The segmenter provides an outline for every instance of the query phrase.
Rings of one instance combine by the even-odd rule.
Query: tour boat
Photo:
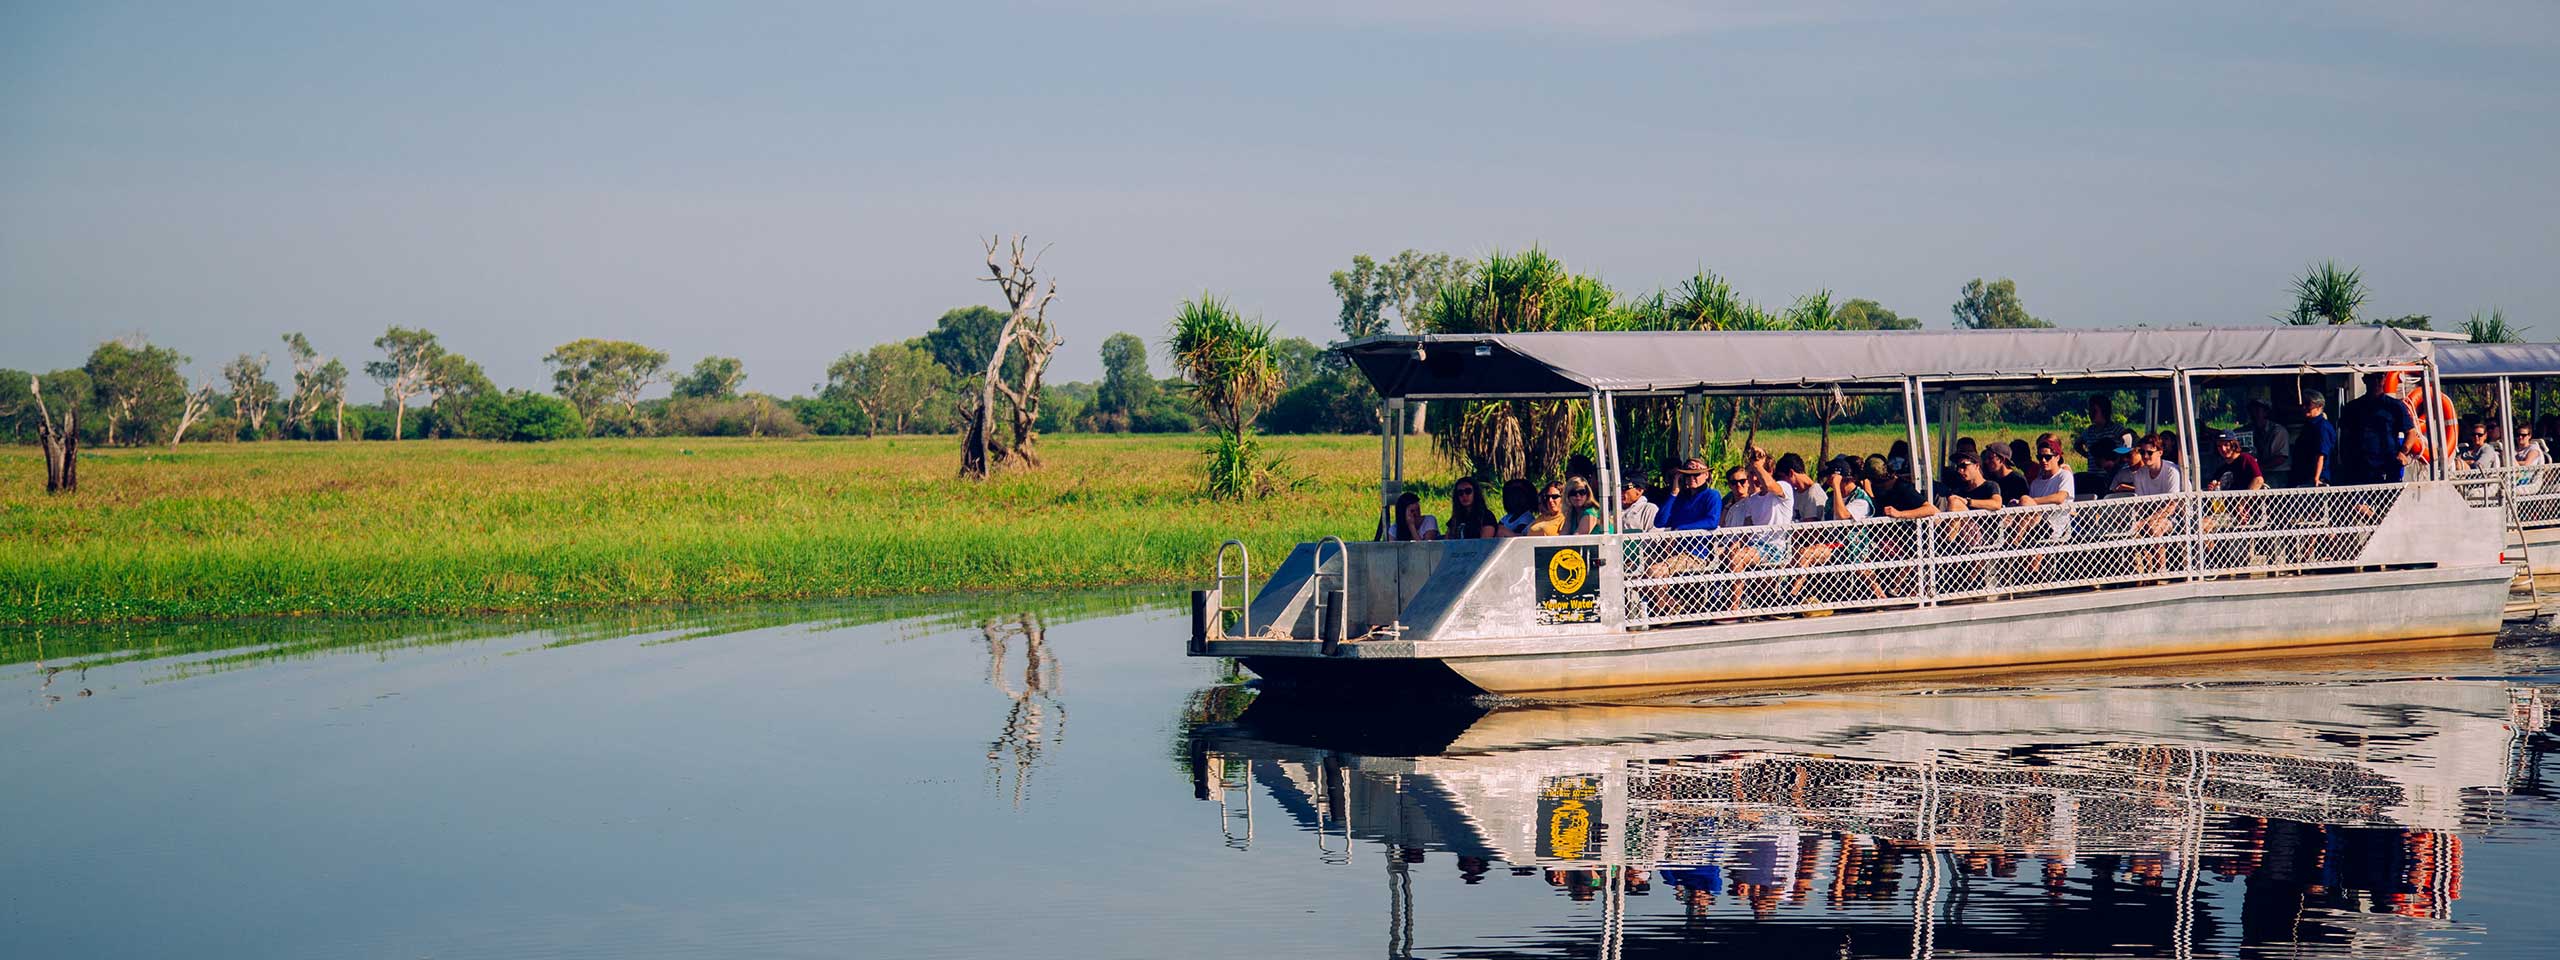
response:
[[[1257,584],[1251,556],[1237,540],[1218,548],[1216,581],[1194,595],[1190,655],[1235,658],[1267,681],[1385,696],[1472,690],[1508,696],[1609,698],[1702,685],[1840,679],[2142,660],[2243,657],[2493,642],[2507,612],[2518,561],[2504,551],[2513,486],[2454,477],[2440,455],[2410,466],[2404,483],[2288,489],[2202,491],[2194,429],[2179,429],[2183,493],[2083,498],[2064,505],[1698,531],[1623,532],[1605,503],[1600,532],[1577,536],[1299,544]],[[1598,491],[1615,491],[1622,476],[1621,407],[1637,400],[1670,421],[1678,458],[1701,450],[1707,397],[1898,395],[1912,451],[1952,450],[1967,393],[2133,390],[2146,396],[2148,425],[2194,426],[2198,390],[2322,391],[2336,413],[2373,373],[2442,393],[2433,345],[2378,326],[2111,330],[1824,332],[1578,332],[1367,337],[1338,348],[1381,393],[1381,500],[1390,507],[1403,489],[1406,404],[1424,401],[1506,401],[1533,415],[1574,417],[1592,452]],[[1911,478],[1935,502],[1931,469]]]
[[[2458,397],[2466,388],[2486,388],[2489,392],[2481,417],[2497,425],[2496,443],[2504,466],[2483,470],[2455,470],[2459,478],[2498,478],[2508,511],[2507,547],[2532,571],[2531,588],[2538,606],[2549,606],[2560,597],[2560,589],[2538,581],[2560,574],[2560,468],[2549,463],[2516,467],[2516,426],[2531,424],[2531,413],[2518,417],[2514,403],[2517,389],[2528,389],[2529,407],[2539,410],[2545,381],[2560,380],[2560,343],[2473,344],[2448,342],[2433,345],[2440,374],[2449,393]],[[2548,453],[2552,439],[2536,437]]]

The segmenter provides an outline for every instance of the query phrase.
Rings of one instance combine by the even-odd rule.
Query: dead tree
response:
[[[68,406],[58,423],[45,403],[39,378],[30,376],[30,388],[39,412],[38,436],[46,462],[46,490],[48,494],[76,492],[78,482],[77,475],[78,431],[76,402]]]
[[[213,385],[209,382],[199,386],[194,392],[185,395],[181,418],[172,434],[169,444],[173,450],[178,446],[187,430],[210,412]]]
[[[1053,351],[1062,343],[1050,334],[1044,310],[1057,293],[1054,280],[1042,288],[1036,276],[1039,254],[1026,254],[1027,238],[1016,236],[1007,246],[1001,238],[989,238],[985,258],[990,275],[984,279],[998,284],[1011,311],[998,334],[981,383],[975,408],[967,412],[961,475],[981,480],[1010,454],[1036,466],[1037,455],[1027,447],[1033,438],[1031,426],[1037,415],[1039,377]],[[1000,393],[1012,406],[1014,444],[1008,452],[995,437],[995,409]],[[1010,353],[1018,343],[1025,351],[1024,380],[1019,384],[1007,383],[1003,371]]]

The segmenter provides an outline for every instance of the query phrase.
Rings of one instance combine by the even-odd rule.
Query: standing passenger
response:
[[[2339,425],[2341,438],[2340,462],[2333,469],[2337,482],[2347,485],[2401,482],[2405,471],[2407,435],[2416,428],[2415,418],[2404,400],[2385,391],[2385,374],[2373,373],[2365,375],[2365,395],[2345,405]]]
[[[2325,416],[2325,396],[2314,392],[2305,401],[2305,418],[2300,433],[2295,436],[2291,456],[2292,470],[2289,479],[2293,486],[2299,488],[2325,486],[2330,484],[2338,442],[2337,426]]]
[[[2283,486],[2289,478],[2292,467],[2291,454],[2294,442],[2291,433],[2283,426],[2272,420],[2272,405],[2264,399],[2251,400],[2248,406],[2250,417],[2249,429],[2255,454],[2270,486]]]

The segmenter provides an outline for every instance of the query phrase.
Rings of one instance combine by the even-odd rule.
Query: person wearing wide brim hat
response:
[[[1723,512],[1723,498],[1709,481],[1710,467],[1702,459],[1691,457],[1671,469],[1674,492],[1653,518],[1655,531],[1712,531],[1718,528]],[[1644,567],[1647,577],[1659,578],[1706,571],[1710,540],[1704,537],[1674,537],[1649,546]],[[1664,612],[1675,599],[1664,587],[1648,588],[1648,604],[1656,613]]]

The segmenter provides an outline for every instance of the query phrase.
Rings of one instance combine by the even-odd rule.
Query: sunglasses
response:
[[[1543,494],[1541,499],[1547,501],[1554,501],[1563,499],[1563,495],[1559,494],[1550,493],[1548,494]]]

